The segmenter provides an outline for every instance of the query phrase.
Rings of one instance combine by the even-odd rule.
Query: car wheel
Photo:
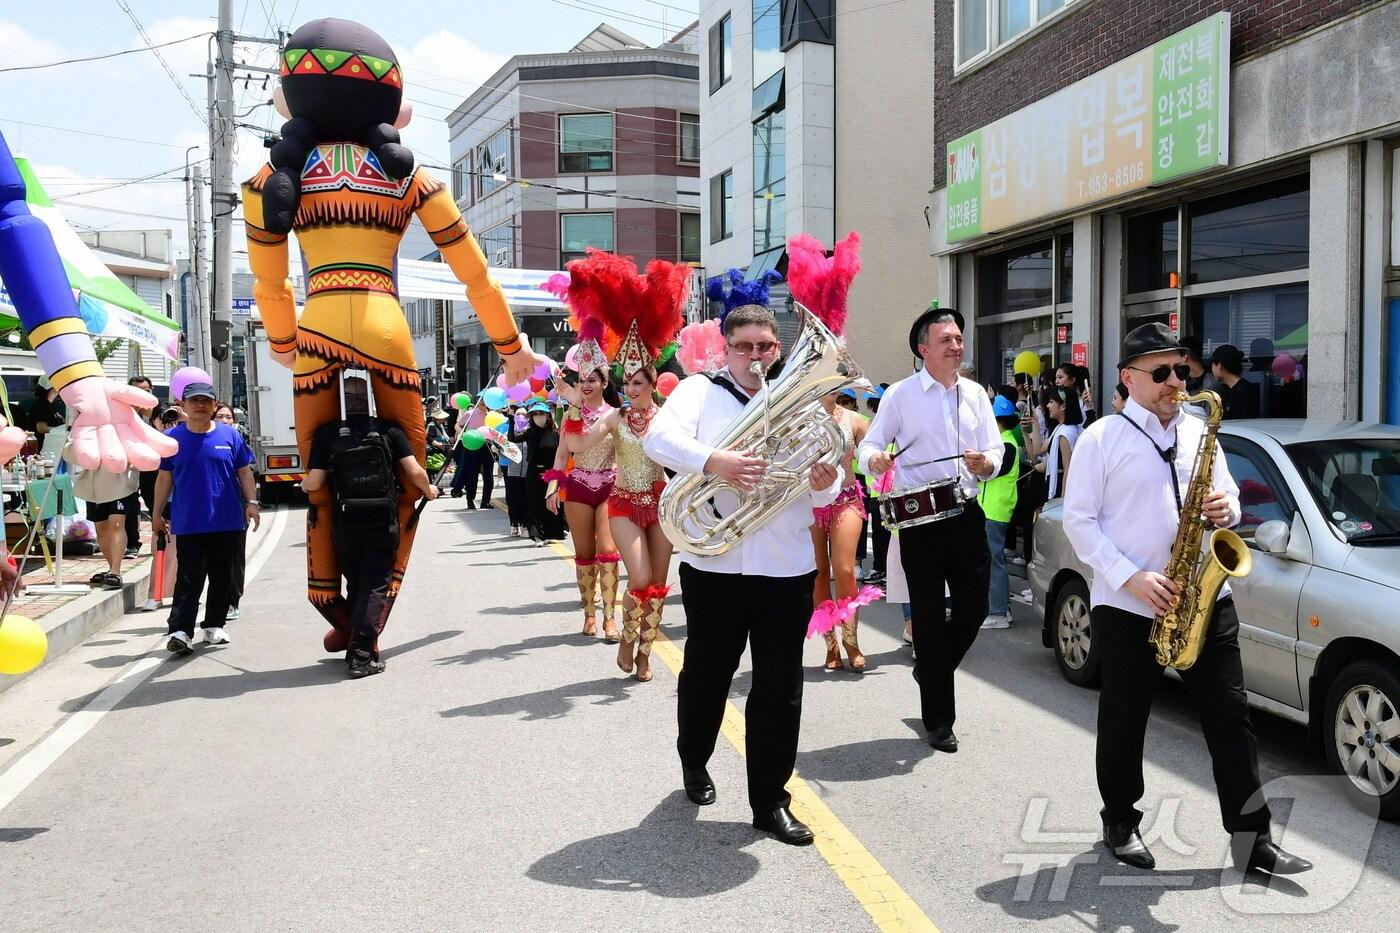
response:
[[[1349,791],[1367,801],[1362,805],[1368,810],[1375,805],[1369,801],[1379,799],[1381,817],[1390,820],[1400,819],[1400,679],[1390,667],[1373,661],[1361,661],[1346,667],[1331,684],[1325,705],[1326,753],[1332,769],[1347,776]]]
[[[1099,658],[1092,652],[1089,592],[1084,582],[1076,577],[1065,582],[1060,588],[1055,599],[1052,617],[1052,629],[1056,657],[1062,674],[1072,683],[1085,687],[1097,686],[1100,680]]]

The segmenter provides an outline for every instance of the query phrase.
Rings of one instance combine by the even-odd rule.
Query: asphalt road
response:
[[[443,501],[428,508],[403,593],[384,638],[387,673],[348,683],[340,660],[320,653],[321,625],[304,599],[302,516],[285,512],[256,537],[252,577],[231,645],[170,661],[161,649],[164,615],[129,615],[0,697],[0,929],[69,931],[802,930],[937,928],[950,931],[1171,929],[1394,930],[1400,894],[1400,826],[1377,823],[1346,803],[1299,728],[1259,713],[1262,765],[1285,846],[1316,861],[1317,871],[1266,887],[1228,871],[1208,758],[1191,705],[1177,684],[1164,684],[1148,738],[1148,836],[1160,868],[1149,875],[1115,865],[1096,845],[1098,801],[1093,772],[1096,695],[1063,682],[1024,605],[1011,630],[982,632],[959,676],[959,754],[931,753],[917,727],[917,700],[895,606],[867,609],[861,638],[872,668],[862,676],[821,671],[822,644],[810,642],[796,806],[819,830],[821,846],[790,849],[749,828],[740,750],[722,737],[712,764],[720,802],[700,811],[684,800],[674,753],[675,672],[686,631],[677,596],[672,598],[652,684],[637,684],[614,669],[612,646],[580,636],[572,567],[553,550],[507,537],[505,516]],[[743,668],[734,685],[738,711],[749,680]],[[726,736],[743,730],[736,712]]]

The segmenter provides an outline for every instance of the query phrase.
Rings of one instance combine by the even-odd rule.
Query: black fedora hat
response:
[[[909,344],[911,352],[915,357],[919,356],[918,348],[920,331],[926,324],[943,316],[951,316],[956,324],[960,331],[965,331],[964,319],[960,312],[952,308],[939,308],[936,303],[931,305],[917,317],[911,328],[909,336]]]
[[[1125,336],[1122,346],[1122,353],[1118,367],[1119,371],[1139,357],[1158,352],[1173,351],[1185,353],[1186,349],[1167,325],[1160,323],[1148,323],[1136,327]]]

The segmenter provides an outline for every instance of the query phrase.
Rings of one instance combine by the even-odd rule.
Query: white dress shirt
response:
[[[871,477],[870,458],[895,442],[899,451],[896,491],[957,477],[968,498],[977,498],[979,477],[973,476],[960,458],[934,463],[924,462],[961,454],[968,449],[984,453],[995,477],[1005,451],[986,390],[972,380],[960,377],[951,389],[936,381],[923,369],[888,388],[858,450],[859,469]]]
[[[744,408],[728,390],[713,384],[706,376],[697,374],[681,380],[654,418],[644,440],[644,451],[656,462],[680,473],[703,473],[706,462],[717,449],[713,443]],[[784,577],[800,576],[816,569],[815,556],[809,529],[813,522],[812,509],[834,502],[842,487],[844,471],[838,468],[835,482],[823,491],[809,490],[759,529],[747,529],[739,544],[724,554],[713,557],[698,557],[679,550],[680,561],[707,572]],[[721,514],[730,514],[737,506],[737,497],[725,490],[714,497],[714,503]],[[719,373],[744,392],[727,367]]]
[[[1205,421],[1183,411],[1164,427],[1157,417],[1130,399],[1123,409],[1123,416],[1102,417],[1083,432],[1075,447],[1063,505],[1064,532],[1079,558],[1092,569],[1091,605],[1111,606],[1149,618],[1156,614],[1151,606],[1121,588],[1139,570],[1165,572],[1180,521],[1180,510],[1167,465],[1158,452],[1176,445],[1174,464],[1182,499],[1188,492]],[[1216,451],[1211,489],[1228,493],[1231,526],[1240,518],[1239,489],[1230,474],[1223,453]],[[1228,583],[1219,598],[1229,594]]]

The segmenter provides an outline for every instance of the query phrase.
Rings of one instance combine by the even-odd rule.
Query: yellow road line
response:
[[[814,831],[816,847],[837,876],[856,898],[881,933],[938,933],[938,928],[917,904],[803,779],[796,771],[785,787],[791,795],[794,814]],[[727,701],[721,731],[742,758],[745,754],[745,718],[733,701]],[[683,651],[661,631],[653,645],[653,655],[660,657],[674,675],[678,675],[683,665]],[[550,548],[560,559],[573,560],[573,553],[559,542],[550,541]],[[497,500],[496,505],[504,511],[504,506]]]

